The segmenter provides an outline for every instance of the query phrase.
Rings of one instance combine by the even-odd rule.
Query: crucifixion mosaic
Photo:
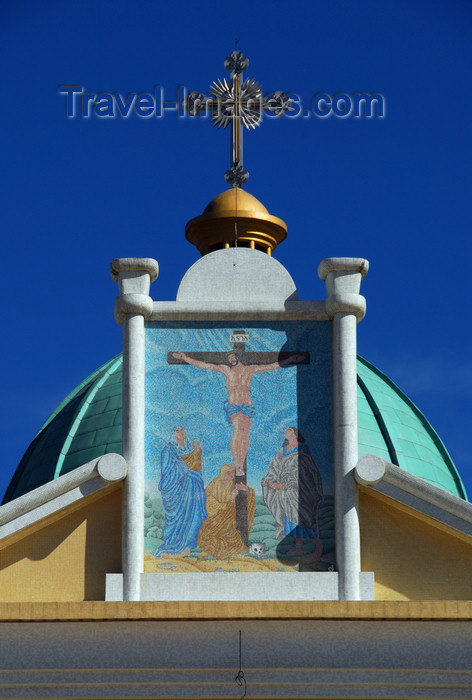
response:
[[[192,571],[248,571],[327,570],[334,561],[334,542],[331,404],[331,340],[329,323],[306,324],[298,323],[247,324],[244,329],[207,323],[204,328],[193,322],[180,329],[174,324],[149,324],[146,329],[146,434],[145,571],[164,573]]]

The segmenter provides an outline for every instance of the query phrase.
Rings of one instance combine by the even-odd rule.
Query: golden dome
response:
[[[259,200],[249,193],[239,188],[231,188],[217,195],[207,206],[204,210],[203,214],[211,214],[214,216],[226,216],[237,208],[239,212],[269,213],[265,206]]]
[[[287,228],[285,222],[278,218],[271,215],[263,204],[249,193],[239,188],[231,188],[219,194],[207,205],[202,215],[192,219],[186,224],[185,231],[186,238],[198,248],[199,252],[203,255],[218,249],[234,247],[236,237],[238,247],[247,247],[260,250],[270,255],[278,244],[286,238]]]

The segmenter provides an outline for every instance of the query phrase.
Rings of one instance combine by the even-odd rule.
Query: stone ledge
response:
[[[472,621],[472,601],[450,601],[254,601],[232,602],[221,601],[153,602],[115,602],[93,601],[62,603],[0,603],[0,622],[102,621],[125,620],[145,621],[154,620],[249,620],[254,619],[277,620],[289,619],[308,620],[414,620]]]
[[[84,500],[94,495],[102,494],[110,488],[116,488],[121,481],[126,477],[127,471],[126,461],[120,454],[108,453],[97,458],[27,493],[0,507],[0,549],[11,544],[27,529],[33,526],[43,526],[51,522],[55,517],[62,517],[61,513],[67,509],[79,507]]]

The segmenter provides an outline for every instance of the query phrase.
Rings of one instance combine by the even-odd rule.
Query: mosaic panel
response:
[[[163,323],[146,323],[146,379],[145,554],[144,571],[157,573],[229,571],[325,571],[334,569],[334,529],[333,500],[331,324],[327,322],[288,322],[231,324]]]

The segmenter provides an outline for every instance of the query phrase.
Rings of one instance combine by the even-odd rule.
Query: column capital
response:
[[[153,306],[153,301],[149,294],[150,284],[157,278],[159,269],[157,261],[151,258],[119,258],[112,261],[110,267],[112,279],[118,282],[120,295],[115,299],[115,319],[119,325],[122,325],[127,314],[140,314],[146,319],[152,314]]]
[[[322,260],[318,267],[318,275],[324,282],[330,273],[335,272],[341,272],[346,274],[354,272],[360,273],[362,279],[365,277],[369,269],[369,261],[363,258],[341,257],[333,257]]]
[[[358,322],[364,317],[366,309],[366,302],[364,297],[359,294],[361,282],[367,273],[370,265],[367,260],[360,258],[341,258],[327,258],[320,263],[318,270],[319,277],[326,282],[327,298],[325,302],[327,313],[331,318],[338,313],[346,313],[355,315]]]
[[[110,264],[110,270],[113,281],[119,282],[120,273],[131,272],[140,272],[149,274],[151,283],[158,278],[159,267],[157,261],[151,258],[116,258]]]

